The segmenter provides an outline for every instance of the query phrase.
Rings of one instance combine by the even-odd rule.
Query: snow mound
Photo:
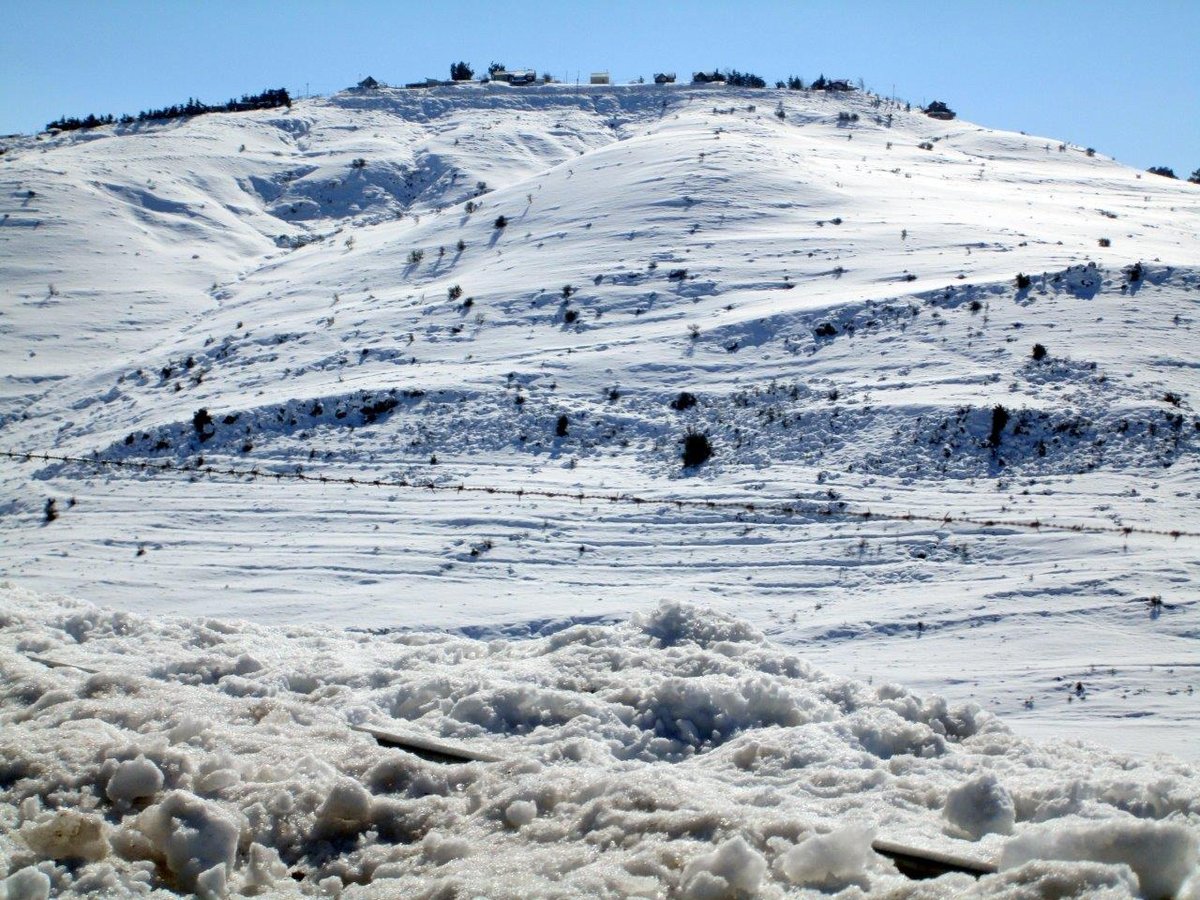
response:
[[[577,625],[528,641],[482,640],[436,633],[364,634],[301,626],[279,628],[213,619],[146,619],[3,587],[0,591],[0,817],[0,874],[7,899],[97,892],[284,896],[322,892],[365,897],[483,895],[491,897],[590,896],[773,897],[795,890],[858,890],[869,896],[914,896],[918,888],[872,848],[873,837],[1004,866],[981,881],[951,874],[920,884],[919,896],[1184,896],[1198,867],[1200,772],[1165,758],[1150,764],[1069,743],[1039,746],[1017,738],[988,714],[888,685],[878,687],[822,674],[734,618],[671,602],[627,624]],[[501,762],[438,762],[380,744],[354,727],[362,723],[488,752]]]
[[[811,834],[780,857],[779,867],[789,881],[800,885],[836,887],[853,883],[865,884],[870,869],[880,861],[872,849],[874,828],[860,825],[841,828],[825,834]]]
[[[767,869],[766,859],[746,843],[739,835],[723,843],[711,852],[693,857],[684,868],[682,876],[682,896],[688,900],[720,900],[727,897],[740,896],[753,896],[757,893]]]
[[[1200,840],[1196,831],[1181,822],[1159,822],[1132,820],[1096,822],[1092,821],[1068,820],[1035,827],[1010,841],[1003,850],[1000,863],[1005,869],[1020,866],[1033,859],[1072,860],[1089,860],[1128,867],[1135,873],[1141,895],[1147,897],[1185,897],[1185,886],[1190,882],[1186,896],[1200,896]]]
[[[987,773],[969,781],[952,790],[947,797],[943,812],[952,831],[970,840],[978,840],[988,833],[1011,834],[1015,818],[1015,811],[1012,798],[994,774]]]

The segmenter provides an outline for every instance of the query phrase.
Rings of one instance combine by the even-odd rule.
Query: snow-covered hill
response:
[[[226,477],[3,461],[3,573],[16,584],[136,611],[392,629],[447,628],[472,636],[537,634],[549,622],[613,620],[681,598],[742,617],[827,670],[981,703],[1025,735],[1088,738],[1144,754],[1160,748],[1197,757],[1197,541],[1118,532],[1122,528],[1199,531],[1197,318],[1200,282],[1200,188],[1140,173],[1060,141],[935,120],[871,96],[679,86],[469,87],[351,92],[278,110],[14,140],[1,157],[0,286],[0,449],[277,472],[552,491],[636,494],[663,502],[627,504]],[[842,510],[1113,527],[1108,534],[841,517]],[[714,456],[697,469],[682,469],[679,442],[688,431],[707,434]],[[676,497],[754,503],[754,512],[675,506]]]
[[[1200,191],[1049,140],[931,119],[869,96],[647,87],[516,90],[499,86],[349,93],[283,110],[25,139],[4,154],[4,443],[8,449],[243,463],[268,468],[688,497],[776,500],[800,497],[857,508],[1180,529],[1195,526],[1196,260],[1200,260]],[[805,644],[827,664],[881,679],[897,666],[918,683],[990,703],[1032,724],[1136,725],[1123,746],[1147,746],[1147,729],[1194,723],[1194,545],[1157,539],[1023,533],[1008,529],[803,522],[540,502],[491,502],[339,488],[131,478],[7,466],[6,571],[24,582],[147,610],[192,611],[199,602],[265,620],[302,616],[355,625],[512,625],[561,613],[617,617],[672,595],[742,611],[782,640]],[[693,474],[679,468],[679,439],[689,430],[707,433],[715,456]],[[1063,707],[1061,686],[1089,675],[1094,691],[1082,714]],[[41,522],[47,496],[77,502],[49,527]],[[907,666],[914,640],[938,651]],[[997,403],[1009,416],[991,447]],[[695,406],[671,409],[684,391]]]

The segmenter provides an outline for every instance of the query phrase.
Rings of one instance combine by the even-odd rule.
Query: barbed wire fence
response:
[[[700,498],[649,496],[634,493],[513,487],[395,477],[365,477],[307,472],[298,467],[293,471],[215,465],[201,457],[189,464],[169,460],[119,459],[74,456],[45,452],[0,450],[0,457],[27,463],[58,463],[127,470],[166,476],[204,476],[242,479],[304,482],[362,488],[404,489],[454,494],[478,494],[525,499],[561,500],[644,506],[648,505],[794,518],[834,519],[972,526],[1038,532],[1055,532],[1129,537],[1137,535],[1176,539],[1200,539],[1200,532],[1181,528],[1161,529],[1127,525],[1106,525],[1034,519],[985,518],[978,516],[871,510],[864,501],[833,499],[826,501],[799,498],[783,501],[716,500]]]

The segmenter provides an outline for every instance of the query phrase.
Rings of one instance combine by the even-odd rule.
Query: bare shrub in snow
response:
[[[1009,412],[1001,405],[997,404],[992,408],[991,425],[987,443],[990,448],[997,449],[1000,445],[1003,431],[1009,420]]]
[[[683,445],[682,459],[684,468],[695,468],[709,460],[714,453],[708,436],[700,432],[688,432],[681,441]]]
[[[686,391],[681,391],[678,396],[671,401],[669,405],[671,409],[678,411],[683,411],[696,405],[697,399],[695,395]]]
[[[201,408],[194,413],[192,423],[195,431],[199,439],[202,443],[212,438],[215,433],[215,425],[214,421],[206,408]]]

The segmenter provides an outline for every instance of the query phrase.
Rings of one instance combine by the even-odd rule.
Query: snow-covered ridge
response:
[[[1193,359],[1200,252],[1200,188],[1136,172],[1061,141],[930,119],[872,96],[646,85],[610,88],[492,86],[350,93],[276,110],[18,141],[0,159],[0,447],[245,468],[579,492],[783,503],[801,497],[891,511],[1196,531],[1199,368]],[[1021,729],[1194,754],[1198,555],[1188,542],[1020,535],[999,528],[774,521],[656,505],[641,508],[303,485],[101,474],[88,468],[5,463],[0,480],[5,576],[143,613],[211,611],[264,621],[517,633],[556,615],[625,618],[664,597],[734,610],[829,668],[986,704]],[[691,429],[709,434],[715,455],[697,471],[680,467],[680,439]]]
[[[186,314],[211,308],[215,296],[229,302],[227,282],[255,270],[300,274],[295,265],[261,264],[277,241],[327,236],[351,222],[396,222],[352,254],[319,254],[321,267],[346,288],[373,272],[437,291],[449,279],[494,273],[498,265],[478,257],[496,213],[507,212],[515,226],[558,243],[557,254],[532,254],[509,239],[500,247],[523,258],[517,272],[541,256],[538,267],[550,288],[602,274],[637,275],[612,240],[656,247],[638,261],[680,262],[696,252],[687,297],[735,295],[788,280],[801,286],[807,308],[903,279],[910,273],[937,287],[959,275],[1009,280],[1018,271],[1054,271],[1081,257],[1126,264],[1143,257],[1177,264],[1195,261],[1196,227],[1173,212],[1197,207],[1193,186],[1135,177],[1137,173],[1044,139],[993,133],[964,122],[939,122],[865,97],[644,86],[595,90],[549,87],[526,93],[499,86],[414,92],[388,90],[299,103],[291,110],[208,116],[171,124],[79,132],[11,148],[0,161],[11,201],[4,220],[9,291],[42,302],[36,308],[85,314],[106,300],[122,310],[132,298],[137,319],[154,321],[146,306],[165,304],[156,287],[172,285],[172,307]],[[430,215],[483,193],[485,212],[457,229],[472,251],[444,261],[431,255],[448,223]],[[393,269],[409,252],[395,241],[432,251],[422,266]],[[1164,199],[1171,209],[1146,208],[1149,197]],[[850,125],[837,117],[851,108],[861,118]],[[1098,237],[1111,238],[1109,252],[1099,253]],[[87,267],[99,252],[110,265]],[[926,248],[920,271],[909,263]],[[326,242],[341,251],[345,234]],[[115,340],[110,322],[100,342]],[[1136,223],[1113,222],[1134,213]]]
[[[876,687],[823,674],[738,620],[671,603],[622,625],[576,625],[535,640],[486,642],[441,634],[350,634],[300,627],[278,629],[210,618],[149,620],[65,600],[46,600],[6,586],[0,599],[0,747],[3,751],[0,851],[9,872],[8,897],[155,892],[434,897],[453,892],[496,897],[593,896],[771,897],[851,887],[888,897],[1024,896],[1193,896],[1197,888],[1200,773],[1166,757],[1147,763],[1067,743],[1036,747],[1014,736],[986,712],[886,685]],[[875,838],[1000,866],[1000,874],[910,882],[870,846]],[[381,746],[353,727],[362,723],[454,742],[503,758],[497,763],[442,764]]]

